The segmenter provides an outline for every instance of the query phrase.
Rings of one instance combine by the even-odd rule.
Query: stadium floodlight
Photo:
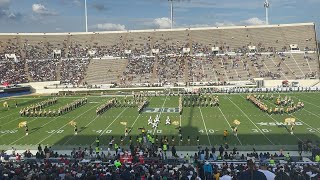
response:
[[[87,0],[85,0],[84,4],[85,2],[85,31],[88,32],[88,23],[87,10]]]
[[[170,2],[171,8],[170,6],[170,11],[171,17],[170,15],[171,25],[171,29],[173,29],[173,1],[175,0],[168,0]]]
[[[265,8],[266,13],[265,11],[266,15],[266,24],[268,25],[269,24],[268,11],[270,5],[268,1],[269,0],[265,0],[264,6]]]

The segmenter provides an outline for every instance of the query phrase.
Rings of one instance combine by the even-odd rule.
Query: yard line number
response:
[[[55,134],[60,134],[64,132],[64,130],[49,130],[51,131],[46,131],[47,133],[52,134],[57,133]]]
[[[267,129],[261,129],[262,132],[267,133],[271,132],[273,130]],[[257,129],[252,129],[252,132],[254,133],[258,133],[261,132]]]
[[[212,133],[211,134],[215,133],[215,130],[212,129],[208,129],[208,133]],[[202,129],[198,131],[200,132],[198,133],[204,133],[206,132]],[[216,131],[217,131],[217,130],[216,129]]]

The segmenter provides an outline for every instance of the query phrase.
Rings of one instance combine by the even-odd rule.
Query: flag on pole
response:
[[[120,122],[121,125],[127,126],[127,122]]]
[[[289,125],[293,125],[295,122],[295,118],[286,118],[285,120],[285,124],[286,123]]]
[[[238,126],[238,124],[239,126],[241,122],[240,121],[236,119],[236,120],[233,121],[234,124]]]
[[[22,121],[24,122],[20,122],[18,125],[19,128],[24,127],[27,125],[27,121]]]
[[[77,123],[73,120],[68,123],[72,126],[75,126],[76,124]]]

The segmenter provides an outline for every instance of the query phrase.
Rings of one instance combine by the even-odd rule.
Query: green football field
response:
[[[261,111],[250,102],[246,100],[246,94],[217,94],[220,102],[220,107],[184,107],[182,115],[173,111],[179,105],[177,96],[157,97],[148,97],[150,102],[146,111],[141,114],[137,113],[137,108],[112,108],[101,115],[97,116],[95,111],[97,107],[111,99],[113,97],[89,96],[88,99],[89,103],[77,109],[59,117],[20,117],[19,113],[20,109],[27,106],[47,99],[52,97],[38,96],[29,96],[6,99],[0,99],[1,106],[0,110],[0,146],[35,146],[39,144],[54,146],[83,146],[95,145],[95,141],[96,137],[100,137],[100,144],[107,146],[112,135],[116,142],[120,143],[120,137],[124,135],[125,127],[119,122],[127,122],[129,128],[131,128],[130,134],[124,139],[125,145],[129,145],[129,137],[131,136],[134,143],[136,143],[136,138],[141,132],[138,128],[145,127],[147,132],[160,138],[164,136],[168,137],[170,144],[174,135],[176,145],[185,146],[189,146],[187,139],[190,135],[190,145],[195,147],[197,144],[196,138],[199,137],[201,145],[207,146],[224,144],[223,132],[226,128],[229,132],[226,142],[231,145],[255,146],[262,145],[268,145],[271,147],[277,147],[276,145],[296,145],[299,140],[307,140],[318,141],[320,133],[320,93],[288,93],[286,94],[274,94],[274,101],[264,101],[269,106],[275,106],[275,100],[278,95],[284,96],[288,96],[296,102],[300,100],[305,103],[305,107],[294,113],[281,115],[270,115]],[[58,103],[45,109],[55,109],[82,97],[71,97],[58,97]],[[286,126],[283,125],[284,119],[290,117],[296,118],[296,124],[294,127],[294,135],[290,134]],[[150,116],[154,119],[157,114],[160,116],[160,125],[154,130],[147,122]],[[241,123],[238,128],[238,137],[232,134],[231,128],[235,119],[238,119]],[[18,122],[27,121],[29,129],[29,136],[25,135],[24,128],[18,128]],[[74,135],[74,128],[68,123],[72,120],[76,120],[79,130],[77,135]],[[180,142],[177,128],[180,124],[182,128],[182,142]],[[2,105],[4,101],[8,102],[10,106],[9,110],[5,109]],[[165,120],[169,115],[172,125],[165,125]],[[19,105],[18,109],[14,106],[16,100]]]

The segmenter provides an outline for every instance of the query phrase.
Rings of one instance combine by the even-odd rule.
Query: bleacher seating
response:
[[[129,60],[125,59],[102,59],[104,60],[98,59],[93,59],[90,63],[87,70],[85,79],[84,81],[89,84],[111,84],[119,81],[119,79],[123,72],[123,70],[126,66]]]
[[[63,83],[80,84],[84,82],[91,84],[115,83],[127,86],[131,84],[154,83],[170,84],[192,82],[208,82],[241,81],[251,80],[256,77],[261,77],[267,79],[307,79],[319,77],[319,63],[318,54],[316,50],[315,27],[313,23],[304,23],[302,24],[292,24],[261,26],[222,27],[163,30],[149,30],[89,33],[76,33],[0,34],[0,44],[1,82],[7,81],[12,83],[59,80]],[[6,54],[15,54],[17,60],[13,63],[11,58],[5,58]],[[10,75],[11,70],[21,76],[16,78]],[[290,45],[297,45],[299,49],[291,51]],[[218,52],[213,52],[211,48],[218,48]],[[159,53],[153,54],[152,50],[159,50]],[[115,60],[118,64],[113,64]],[[106,67],[105,72],[102,67]],[[116,61],[118,58],[123,60]],[[94,58],[93,62],[89,63]]]

